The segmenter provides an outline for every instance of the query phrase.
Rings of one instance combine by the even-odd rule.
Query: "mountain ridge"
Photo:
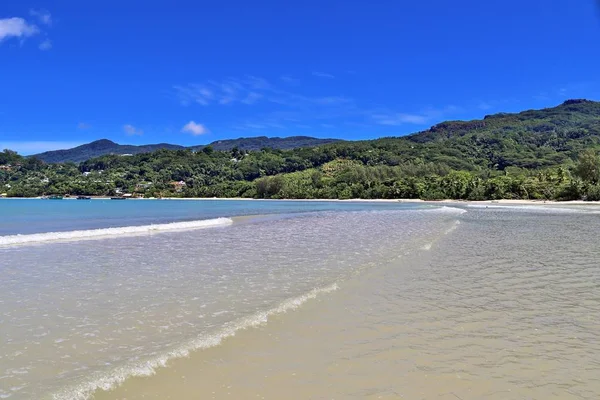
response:
[[[309,148],[303,147],[288,150],[264,149],[260,151],[194,151],[164,150],[125,157],[114,155],[105,155],[78,164],[47,164],[34,157],[24,158],[11,151],[0,152],[0,187],[5,187],[7,197],[30,197],[51,193],[110,196],[123,191],[146,197],[242,197],[265,198],[399,198],[484,200],[489,199],[600,200],[600,102],[574,99],[554,107],[511,114],[499,113],[474,121],[445,121],[412,135],[356,141],[342,141]],[[114,145],[108,141],[100,141],[90,146],[101,148]],[[232,146],[234,142],[214,144]]]
[[[206,145],[185,146],[165,143],[138,145],[130,145],[120,144],[108,139],[99,139],[73,148],[49,151],[32,155],[34,157],[48,163],[55,163],[72,162],[79,163],[87,160],[105,155],[114,154],[119,155],[147,153],[162,149],[175,150],[191,149],[196,152],[210,145],[214,150],[223,151],[230,150],[236,147],[242,150],[259,150],[263,148],[269,148],[283,150],[292,149],[300,147],[311,147],[341,141],[340,139],[327,138],[323,139],[306,136],[274,137],[259,136],[257,137],[243,137],[235,139],[226,139],[215,141]]]

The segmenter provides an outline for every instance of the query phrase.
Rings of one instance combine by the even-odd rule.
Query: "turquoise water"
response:
[[[0,399],[80,400],[99,399],[225,398],[214,394],[216,387],[196,366],[215,367],[203,358],[202,350],[222,346],[227,355],[232,352],[226,341],[257,325],[276,344],[295,351],[291,354],[258,350],[241,341],[230,371],[236,371],[238,365],[251,365],[257,376],[252,385],[276,371],[279,394],[265,398],[306,398],[281,377],[300,375],[303,387],[324,398],[364,398],[366,393],[408,398],[517,399],[597,399],[600,392],[597,370],[600,351],[598,246],[595,234],[600,230],[600,214],[597,208],[486,205],[442,206],[393,202],[205,201],[150,200],[146,201],[1,200],[0,209]],[[172,383],[154,383],[161,370],[198,383],[214,396],[205,396]],[[271,320],[313,301],[309,320],[290,316],[283,331],[267,331]],[[147,388],[177,388],[177,394],[147,396],[130,390],[141,379],[152,384]],[[190,356],[199,360],[188,374],[172,368],[178,359]],[[289,361],[285,365],[262,358],[270,354]],[[229,218],[237,215],[269,215],[265,218]],[[248,354],[260,356],[262,362],[248,361]],[[232,399],[256,396],[229,395]]]
[[[380,263],[424,246],[453,227],[464,210],[457,208],[395,203],[339,202],[186,200],[102,201],[1,200],[0,206],[0,340],[0,399],[19,399],[88,400],[96,390],[114,388],[131,377],[149,375],[169,362],[197,350],[215,346],[238,331],[265,323],[271,316],[289,311],[320,295],[334,291],[348,279]],[[266,214],[272,217],[232,219],[228,217]]]
[[[138,226],[246,215],[269,214],[285,214],[316,211],[348,211],[371,210],[413,209],[421,205],[397,203],[335,202],[277,201],[195,200],[132,200],[122,201],[100,200],[63,200],[17,199],[2,199],[0,203],[0,236],[7,235],[70,231],[131,226]]]

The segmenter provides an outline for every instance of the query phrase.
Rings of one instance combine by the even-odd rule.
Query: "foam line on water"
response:
[[[0,246],[18,245],[25,244],[50,242],[61,241],[73,241],[137,235],[182,230],[191,230],[230,225],[233,224],[233,220],[229,218],[216,218],[214,219],[189,221],[137,226],[131,226],[108,228],[59,232],[51,232],[20,235],[16,235],[0,236]]]
[[[459,220],[455,220],[453,225],[444,232],[445,235],[447,235],[451,233],[457,229],[460,224],[460,222]]]
[[[447,235],[453,232],[457,229],[460,224],[460,220],[455,220],[453,224],[447,229],[444,231],[444,235]],[[427,243],[420,248],[421,250],[430,251],[433,246],[438,239],[432,241]]]
[[[467,212],[468,211],[462,208],[447,206],[443,206],[441,207],[426,209],[425,211],[453,214],[463,214]]]
[[[596,209],[594,210],[569,208],[552,206],[534,205],[491,205],[475,204],[471,204],[466,206],[470,208],[481,209],[504,210],[531,212],[561,213],[587,213],[594,214],[599,212],[600,210]]]
[[[204,349],[220,345],[224,339],[234,336],[238,331],[262,325],[266,323],[270,317],[296,309],[309,300],[316,298],[320,294],[328,293],[339,289],[336,283],[329,286],[314,289],[300,296],[288,299],[271,309],[258,312],[249,316],[231,322],[215,333],[200,336],[182,345],[155,358],[121,367],[111,371],[93,374],[90,379],[75,386],[63,390],[52,395],[53,400],[89,400],[97,390],[110,390],[119,386],[129,378],[134,377],[141,377],[154,375],[157,368],[165,367],[170,360],[189,356],[192,351]]]

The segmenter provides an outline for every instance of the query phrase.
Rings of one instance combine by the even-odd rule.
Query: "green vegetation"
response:
[[[102,139],[66,150],[48,151],[34,156],[47,163],[82,162],[93,158],[111,154],[119,155],[147,153],[162,149],[174,150],[187,149],[183,146],[164,143],[138,146],[132,145],[121,145],[106,139]],[[335,139],[320,139],[303,136],[296,136],[284,138],[269,138],[262,136],[263,137],[243,138],[228,140],[222,140],[211,143],[209,146],[215,150],[224,151],[229,151],[236,147],[242,150],[257,151],[263,148],[269,148],[285,150],[301,147],[311,147],[340,141]],[[195,151],[199,151],[207,145],[199,145],[186,148]]]
[[[405,137],[353,142],[337,142],[311,148],[246,150],[237,147],[227,151],[219,151],[210,146],[195,151],[191,149],[161,150],[129,156],[107,155],[76,164],[72,163],[46,164],[35,158],[24,158],[11,151],[0,152],[0,191],[12,196],[35,196],[53,193],[79,195],[113,195],[121,191],[145,196],[291,198],[401,198],[482,200],[487,199],[577,199],[600,200],[600,103],[584,100],[570,100],[557,107],[514,114],[495,114],[476,121],[454,121],[441,123],[426,131]]]

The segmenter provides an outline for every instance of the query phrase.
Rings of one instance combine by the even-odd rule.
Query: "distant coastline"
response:
[[[572,98],[553,108],[523,111],[517,114],[501,113],[487,116],[481,120],[442,122],[425,131],[402,137],[391,137],[364,141],[306,142],[294,139],[293,148],[283,150],[276,147],[271,137],[272,146],[258,149],[237,147],[221,151],[210,146],[199,149],[163,149],[135,154],[107,154],[88,159],[99,154],[76,148],[67,151],[81,152],[80,163],[49,163],[35,157],[24,157],[11,150],[0,151],[0,194],[8,197],[65,196],[185,198],[345,199],[419,199],[427,200],[454,199],[478,201],[502,199],[574,201],[600,201],[600,102]],[[100,141],[100,145],[114,146],[112,142]]]
[[[229,201],[258,201],[281,202],[318,202],[371,203],[403,203],[440,204],[505,205],[577,205],[600,206],[600,201],[569,200],[565,201],[551,200],[508,199],[488,200],[468,200],[452,199],[434,200],[412,199],[364,199],[360,198],[348,199],[320,199],[316,198],[304,199],[269,199],[253,198],[231,197],[199,197],[195,198],[189,197],[165,197],[161,198],[131,198],[126,201]],[[42,197],[2,197],[0,200],[43,200]],[[90,196],[89,201],[96,200],[111,200],[111,197],[103,196]],[[77,200],[77,197],[66,197],[62,200]]]

